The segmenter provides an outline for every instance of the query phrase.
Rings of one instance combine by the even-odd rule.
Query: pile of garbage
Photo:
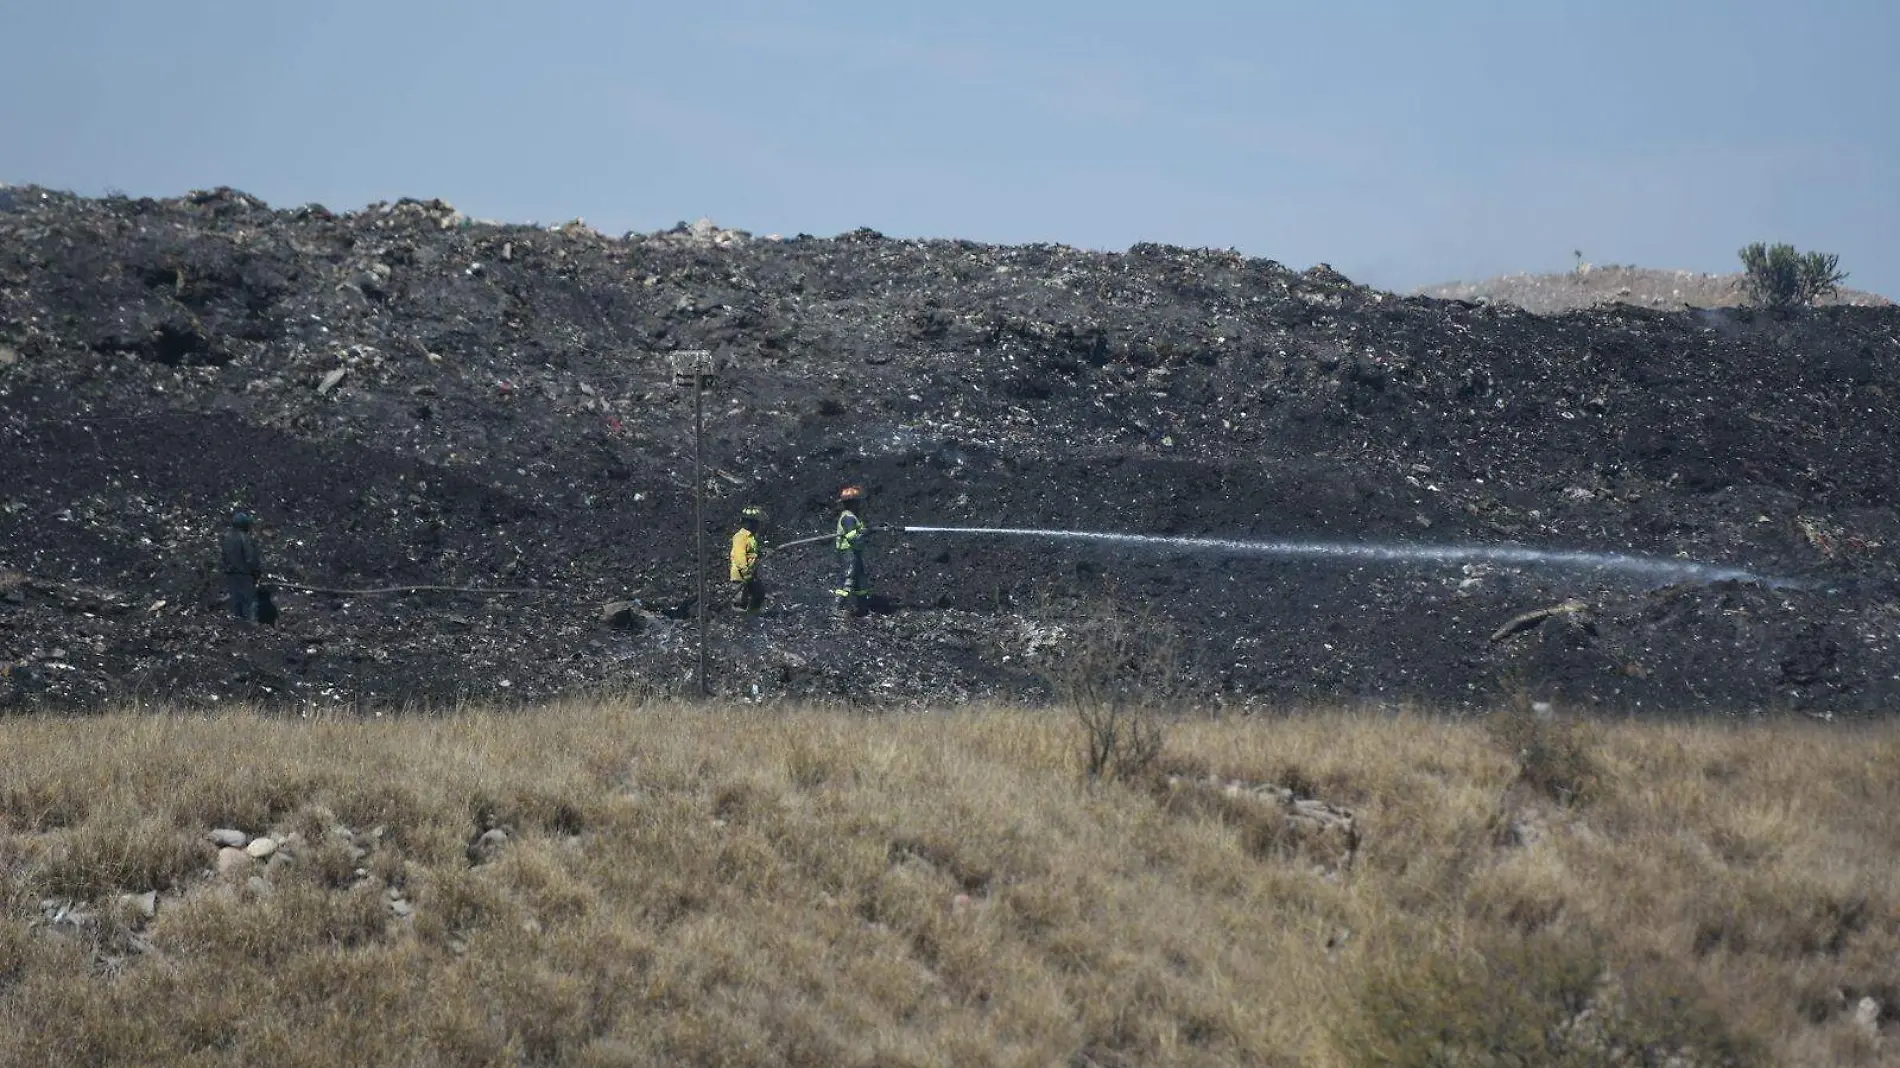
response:
[[[1182,699],[1245,710],[1315,700],[1486,706],[1508,687],[1615,711],[1878,714],[1900,697],[1894,554],[1900,309],[1838,306],[1790,313],[1609,307],[1544,317],[1510,306],[1398,296],[1227,251],[1139,245],[1121,253],[847,234],[760,238],[706,221],[652,236],[474,221],[440,200],[279,210],[228,188],[159,201],[9,187],[0,205],[0,707],[82,709],[139,700],[385,710],[596,692],[697,691],[694,392],[681,359],[703,363],[710,687],[722,696],[899,705],[1055,697],[1081,621],[1107,614],[1141,621],[1178,666],[1167,688]],[[837,488],[866,485],[872,524],[1009,527],[1375,544],[1525,546],[1700,560],[1761,578],[1661,585],[1621,574],[1503,563],[1398,563],[1158,550],[1033,538],[879,534],[872,543],[873,614],[845,623],[830,608],[835,563],[825,541],[774,553],[772,544],[829,530]],[[272,628],[246,626],[226,612],[216,538],[236,507],[255,513],[283,618]],[[726,607],[723,541],[748,503],[767,508],[767,613],[753,620]],[[1504,623],[1562,605],[1503,636]]]

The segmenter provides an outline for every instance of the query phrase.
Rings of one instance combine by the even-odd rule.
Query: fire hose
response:
[[[516,588],[470,587],[426,584],[393,586],[376,588],[348,589],[320,587],[278,580],[274,585],[280,588],[308,593],[338,596],[361,596],[421,592],[439,592],[484,595],[525,595],[552,592],[541,588]],[[825,533],[766,546],[767,550],[779,550],[832,539],[835,533]],[[890,526],[873,526],[868,528],[873,533],[901,532],[906,528]]]
[[[779,550],[831,539],[836,537],[835,533],[824,533],[794,540],[765,546],[766,550]],[[910,529],[902,526],[894,526],[874,525],[867,528],[870,533],[900,533]]]
[[[543,593],[548,591],[536,588],[509,588],[463,587],[436,585],[411,585],[361,589],[339,589],[318,587],[280,581],[274,584],[281,588],[311,593],[340,596],[359,596],[414,592],[444,592],[478,594],[515,595]]]

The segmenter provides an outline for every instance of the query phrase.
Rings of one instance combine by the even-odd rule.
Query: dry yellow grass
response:
[[[1355,810],[1363,844],[1349,871],[1329,873],[1282,836],[1270,849],[1227,809],[1174,805],[1141,784],[1084,784],[1074,724],[1062,714],[1001,709],[900,716],[578,702],[539,710],[362,722],[156,715],[0,722],[0,1064],[838,1065],[1431,1064],[1606,1063],[1619,1043],[1635,1064],[1687,1049],[1689,1063],[1900,1064],[1900,886],[1900,731],[1887,727],[1614,725],[1589,732],[1599,780],[1588,802],[1564,808],[1520,782],[1514,758],[1477,724],[1331,714],[1175,724],[1167,764],[1286,785]],[[263,887],[213,875],[212,827],[300,836]],[[1862,997],[1877,999],[1888,1035],[1871,1035],[1852,1019]],[[479,864],[470,843],[494,825],[511,836]],[[151,889],[162,896],[149,921],[117,899]],[[96,916],[77,924],[46,921],[70,901]]]

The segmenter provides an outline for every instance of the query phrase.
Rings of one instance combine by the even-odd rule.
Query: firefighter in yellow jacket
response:
[[[764,592],[759,573],[759,537],[765,522],[764,508],[753,505],[743,508],[741,515],[740,528],[732,538],[730,578],[735,585],[735,605],[750,615],[760,614],[764,604]]]

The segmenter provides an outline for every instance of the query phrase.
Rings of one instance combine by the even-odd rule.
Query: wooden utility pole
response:
[[[705,483],[703,469],[703,399],[705,374],[703,367],[694,375],[695,457],[694,468],[697,598],[697,688],[701,698],[709,696],[707,678],[707,620],[705,532],[704,509]]]
[[[682,383],[686,375],[692,379],[694,415],[694,506],[697,636],[696,690],[702,699],[710,694],[707,678],[708,655],[705,520],[704,432],[703,403],[705,390],[714,383],[716,373],[709,361],[710,353],[705,350],[687,350],[675,354],[674,374],[676,383]]]

